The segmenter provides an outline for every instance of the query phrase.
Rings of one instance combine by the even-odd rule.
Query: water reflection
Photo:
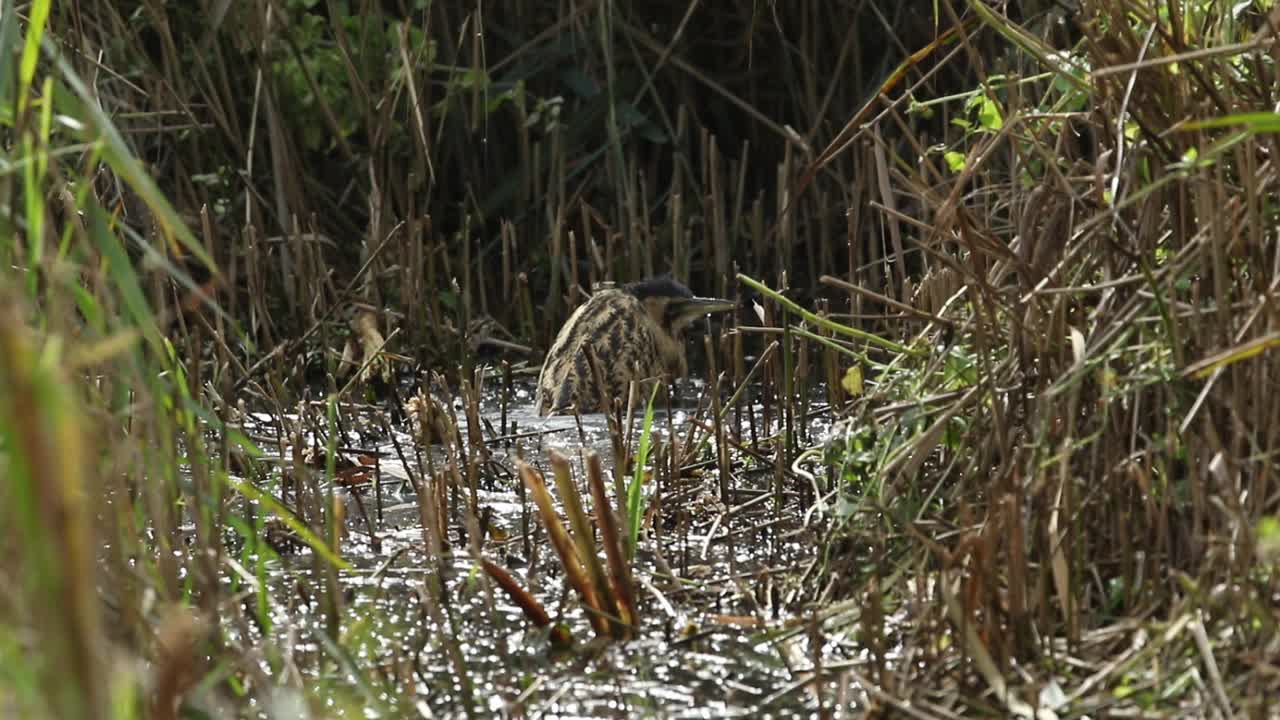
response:
[[[477,505],[493,528],[480,551],[512,572],[578,640],[572,653],[552,655],[544,632],[532,628],[517,606],[483,577],[456,517],[449,530],[453,550],[437,561],[427,555],[412,478],[420,474],[407,433],[377,445],[384,494],[380,522],[373,522],[374,542],[358,512],[369,513],[371,490],[362,490],[362,511],[350,497],[341,555],[352,567],[337,576],[344,595],[341,644],[357,667],[370,668],[383,687],[361,689],[396,709],[443,717],[461,715],[464,696],[489,714],[550,717],[809,717],[818,706],[802,689],[764,707],[760,704],[801,677],[813,659],[805,633],[789,626],[788,595],[796,592],[795,579],[814,558],[817,530],[799,527],[800,508],[794,491],[773,496],[774,468],[736,453],[733,503],[721,503],[714,461],[660,489],[653,533],[641,546],[635,569],[642,612],[641,634],[631,642],[597,645],[577,599],[564,591],[559,569],[513,473],[490,472],[476,492]],[[599,452],[611,474],[613,451],[604,415],[540,417],[532,410],[532,388],[519,387],[501,423],[498,394],[491,390],[481,406],[486,444],[496,467],[510,468],[516,454],[543,466],[546,450],[556,448],[575,460],[580,480],[582,448]],[[332,652],[321,642],[310,642],[326,625],[315,598],[299,598],[297,576],[313,572],[308,549],[274,564],[266,578],[275,599],[271,632],[300,659]],[[665,444],[670,427],[684,441],[692,410],[680,407],[669,420],[663,410],[657,413],[655,432]],[[444,627],[424,609],[428,577],[444,579]],[[824,662],[846,659],[837,642],[823,647]],[[449,460],[443,449],[426,448],[439,472]],[[357,675],[339,673],[331,682],[367,683]],[[357,447],[362,438],[354,433],[343,441]],[[525,530],[536,536],[526,545]]]

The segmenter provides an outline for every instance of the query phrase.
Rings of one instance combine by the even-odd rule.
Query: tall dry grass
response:
[[[695,449],[716,442],[718,469],[732,471],[727,444],[775,467],[773,497],[796,496],[794,464],[813,457],[807,390],[824,379],[830,406],[848,420],[825,454],[832,528],[800,598],[817,607],[814,637],[854,627],[875,662],[821,667],[820,677],[852,678],[873,704],[940,715],[1023,712],[1056,683],[1073,712],[1268,714],[1275,691],[1275,440],[1273,292],[1276,284],[1273,19],[1254,6],[1183,2],[1084,3],[1066,16],[1051,2],[1003,9],[984,3],[580,3],[114,2],[0,4],[0,255],[3,508],[0,614],[0,708],[35,717],[173,717],[180,707],[231,713],[252,703],[365,705],[415,658],[397,654],[384,668],[358,667],[346,653],[369,629],[345,624],[333,483],[336,438],[354,382],[317,408],[310,393],[339,389],[337,348],[353,332],[352,304],[373,307],[385,347],[444,370],[475,421],[480,358],[532,361],[592,282],[671,270],[703,293],[732,294],[739,272],[791,298],[758,291],[769,344],[743,332],[708,345],[728,397]],[[316,551],[304,585],[324,616],[323,654],[300,660],[276,642],[260,542],[266,515]],[[461,438],[455,412],[447,468],[416,461],[426,544],[436,551],[458,526],[477,544],[475,486],[488,455],[482,438]],[[242,407],[309,410],[274,439],[297,475],[266,467],[236,425]],[[421,597],[433,627],[457,637],[458,618],[443,585],[430,580]],[[474,712],[470,671],[456,643],[446,647],[465,711]],[[309,429],[330,443],[322,467],[306,472],[301,437]],[[314,675],[305,689],[273,677],[299,661]],[[751,400],[764,407],[728,432],[719,422]]]
[[[919,268],[822,279],[829,288],[847,291],[852,305],[885,309],[884,335],[925,354],[866,350],[858,362],[872,377],[827,453],[848,502],[828,546],[814,600],[861,597],[861,610],[841,618],[872,638],[889,633],[906,656],[894,661],[879,655],[865,680],[888,708],[918,703],[1016,715],[1047,709],[1074,714],[1122,710],[1181,716],[1270,716],[1277,686],[1262,657],[1277,649],[1275,544],[1277,416],[1274,294],[1280,282],[1274,206],[1274,19],[1257,9],[1198,4],[1085,2],[1071,19],[1082,36],[1073,53],[1062,53],[1034,31],[973,3],[977,22],[953,45],[980,79],[969,95],[930,101],[896,87],[853,119],[811,169],[867,145],[882,159],[876,170],[894,196],[871,205],[919,257]],[[905,115],[947,105],[967,109],[961,131],[939,147],[899,123]],[[991,62],[971,39],[989,32],[1011,44]],[[879,135],[896,124],[913,152],[897,153]],[[939,646],[938,629],[948,627],[955,644]],[[903,624],[885,627],[886,602]]]

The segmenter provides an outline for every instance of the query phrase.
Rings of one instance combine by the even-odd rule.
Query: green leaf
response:
[[[1265,516],[1259,520],[1257,527],[1257,535],[1259,540],[1274,541],[1280,541],[1280,517],[1272,516]]]
[[[957,347],[947,354],[944,362],[945,374],[945,386],[951,390],[961,389],[976,384],[978,380],[977,365],[975,358],[970,354]]]
[[[966,157],[964,153],[953,151],[949,151],[944,154],[944,159],[947,163],[950,170],[954,173],[959,173],[965,168],[966,162]]]
[[[627,490],[627,509],[628,523],[627,554],[628,561],[634,559],[640,526],[643,518],[643,501],[642,486],[649,453],[655,402],[660,383],[655,383],[646,409],[634,465],[633,478]]]
[[[1280,560],[1280,517],[1274,516],[1264,516],[1259,521],[1255,529],[1258,558],[1264,562]]]
[[[978,119],[981,126],[985,129],[995,131],[1000,130],[1003,126],[1003,116],[997,103],[989,97],[983,96],[979,106]]]
[[[841,386],[850,396],[857,397],[862,395],[864,390],[863,375],[860,365],[855,365],[848,368],[841,380]]]

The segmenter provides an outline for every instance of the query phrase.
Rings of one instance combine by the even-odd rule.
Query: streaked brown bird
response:
[[[695,296],[687,287],[667,275],[634,283],[599,290],[574,312],[559,333],[545,359],[537,385],[536,404],[540,415],[573,413],[608,412],[615,397],[627,400],[630,386],[665,375],[672,378],[684,376],[688,371],[683,332],[694,320],[707,314],[732,310],[736,305],[733,301]]]

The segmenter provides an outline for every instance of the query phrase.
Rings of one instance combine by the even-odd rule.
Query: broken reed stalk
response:
[[[637,618],[631,569],[626,558],[623,536],[607,497],[602,463],[596,453],[589,453],[587,459],[587,480],[607,561],[608,573],[596,551],[595,534],[573,479],[569,459],[552,450],[549,454],[556,484],[563,501],[565,512],[573,529],[572,538],[555,512],[553,502],[541,474],[523,461],[517,461],[518,472],[533,498],[544,526],[565,571],[568,583],[579,594],[598,637],[630,638],[633,634]]]
[[[569,647],[572,643],[572,636],[567,626],[559,622],[552,627],[552,619],[542,604],[530,593],[504,568],[486,558],[482,558],[481,563],[484,570],[520,609],[527,619],[540,629],[550,626],[549,641],[553,648],[561,649]]]
[[[593,452],[587,455],[587,481],[592,497],[593,507],[610,571],[611,586],[619,619],[627,637],[633,633],[637,621],[631,565],[625,556],[624,537],[619,529],[617,518],[607,498],[602,462],[597,454]],[[617,498],[619,512],[625,510],[621,494]]]
[[[725,441],[724,416],[720,397],[724,374],[717,371],[715,348],[710,336],[706,336],[703,341],[709,365],[711,408],[711,422],[714,428],[714,433],[718,474],[719,495],[722,502],[728,505],[730,501],[729,495],[730,467],[728,449]]]
[[[740,393],[744,387],[745,377],[745,360],[743,340],[743,333],[736,328],[731,332],[732,344],[732,362],[733,382],[736,389],[729,399],[726,406],[733,409],[733,415],[732,431],[735,440],[742,443],[742,405]],[[752,412],[748,408],[748,413]]]
[[[337,399],[331,395],[326,400],[327,437],[326,441],[325,472],[326,488],[323,508],[320,519],[327,525],[326,534],[335,557],[341,558],[340,539],[346,513],[336,513],[344,508],[336,491],[336,467],[338,430],[337,425]],[[317,554],[313,558],[313,570],[325,581],[322,606],[326,625],[326,631],[330,637],[339,637],[342,612],[344,600],[336,567]]]
[[[616,497],[622,498],[626,496],[626,478],[628,449],[622,428],[623,421],[621,408],[620,404],[615,404],[616,412],[606,413],[606,421],[608,429],[613,460],[613,483]],[[623,515],[625,528],[625,511]]]
[[[577,593],[588,610],[588,617],[597,636],[608,636],[611,631],[608,614],[600,612],[602,602],[584,568],[573,541],[556,512],[554,504],[541,473],[523,461],[517,461],[517,470],[534,501],[553,548],[557,553],[569,584]]]
[[[592,585],[597,602],[591,609],[605,614],[609,621],[614,621],[619,617],[607,576],[595,550],[595,539],[592,526],[573,478],[569,460],[558,452],[553,450],[548,452],[556,486],[559,492],[564,510],[573,530],[573,538],[579,561],[581,562]]]
[[[795,455],[795,383],[795,344],[792,338],[791,317],[784,307],[781,313],[781,321],[783,336],[781,361],[777,367],[780,374],[776,386],[782,390],[779,399],[779,418],[783,449],[781,463],[788,466]]]

